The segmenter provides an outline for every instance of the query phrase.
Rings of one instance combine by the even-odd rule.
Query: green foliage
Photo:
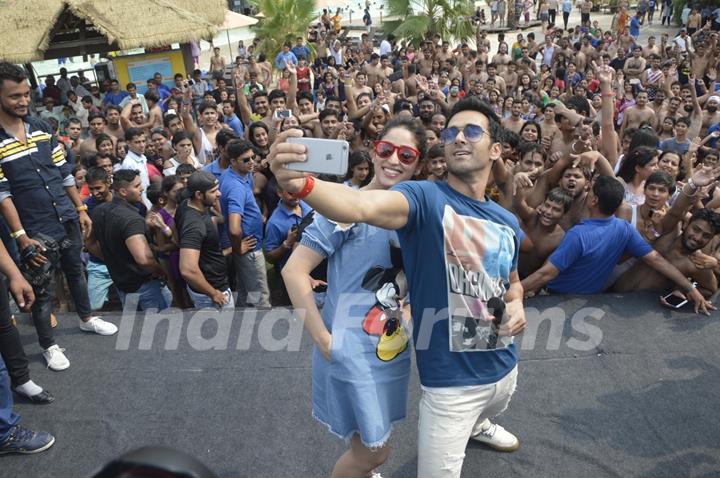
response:
[[[392,33],[400,39],[404,39],[414,45],[420,44],[423,39],[438,34],[444,39],[467,37],[473,38],[475,30],[471,20],[475,9],[473,0],[387,0],[388,16],[393,17],[398,17],[398,20],[384,21],[384,30],[386,34]]]
[[[315,7],[315,0],[251,0],[258,10],[264,14],[265,18],[260,18],[258,23],[251,28],[257,37],[261,39],[258,52],[265,54],[268,60],[272,62],[281,49],[284,42],[290,42],[294,44],[297,37],[306,38],[308,27],[316,20]]]

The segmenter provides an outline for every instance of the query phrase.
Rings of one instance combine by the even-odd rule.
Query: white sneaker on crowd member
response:
[[[485,444],[496,450],[504,452],[511,452],[517,450],[520,445],[519,441],[515,435],[505,430],[502,426],[491,423],[487,418],[483,425],[480,433],[471,437],[472,439]]]
[[[86,322],[81,320],[79,326],[81,330],[107,336],[108,335],[114,335],[118,330],[117,326],[109,322],[103,320],[99,317],[93,316]]]
[[[70,365],[69,361],[64,354],[65,349],[61,348],[56,344],[48,348],[43,351],[43,356],[47,363],[49,368],[54,371],[59,371],[67,369]]]

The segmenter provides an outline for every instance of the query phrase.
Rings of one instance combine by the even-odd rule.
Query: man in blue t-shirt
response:
[[[256,156],[252,145],[244,140],[231,140],[226,147],[226,152],[231,164],[220,177],[221,205],[222,214],[226,219],[226,224],[220,227],[222,249],[232,246],[233,252],[233,260],[237,277],[238,296],[236,302],[241,308],[248,304],[258,307],[270,307],[269,294],[265,261],[262,249],[263,237],[263,217],[253,194],[252,182],[253,166]]]
[[[687,293],[687,297],[701,310],[706,312],[710,305],[695,287],[682,273],[648,245],[633,225],[626,221],[613,216],[623,201],[625,189],[617,179],[607,176],[602,176],[596,179],[586,198],[589,217],[570,229],[559,246],[549,258],[543,267],[522,281],[522,286],[526,293],[536,291],[546,285],[549,291],[564,294],[593,294],[602,292],[610,274],[620,258],[625,254],[638,258],[658,272],[672,280]]]
[[[497,117],[488,104],[473,96],[462,100],[454,106],[442,135],[448,170],[447,182],[407,181],[387,190],[357,190],[307,177],[304,173],[284,168],[284,164],[305,160],[304,147],[284,142],[287,137],[302,135],[294,129],[280,134],[269,159],[279,185],[304,200],[320,214],[339,223],[361,222],[398,231],[410,294],[417,362],[423,393],[420,405],[417,476],[460,476],[467,440],[473,438],[505,452],[519,448],[517,437],[487,420],[502,412],[509,403],[517,378],[517,353],[512,337],[524,329],[523,292],[517,270],[520,226],[513,215],[484,196],[493,163],[502,156],[501,128]],[[492,313],[499,310],[488,303],[505,303],[505,314],[500,313],[495,325]],[[410,123],[404,127],[417,137],[417,127]],[[399,161],[396,149],[386,161]]]

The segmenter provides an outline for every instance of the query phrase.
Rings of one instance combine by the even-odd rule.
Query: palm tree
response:
[[[471,20],[475,10],[473,0],[387,0],[388,15],[398,19],[384,22],[384,29],[387,34],[391,33],[401,39],[405,39],[413,45],[418,45],[425,39],[437,34],[444,40],[452,38],[473,37],[475,30]]]
[[[252,4],[264,15],[257,24],[251,27],[261,42],[259,46],[260,53],[264,53],[271,63],[286,41],[293,43],[297,37],[305,38],[309,27],[317,17],[315,13],[315,0],[251,0]]]

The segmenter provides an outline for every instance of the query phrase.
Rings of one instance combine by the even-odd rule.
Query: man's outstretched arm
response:
[[[331,220],[342,223],[365,223],[387,229],[399,229],[407,223],[410,210],[409,202],[402,193],[395,191],[377,190],[361,191],[339,184],[315,179],[311,192],[302,199],[320,214]],[[285,164],[306,161],[306,149],[304,145],[286,143],[288,137],[302,137],[302,131],[292,129],[280,134],[271,148],[268,160],[279,184],[284,190],[294,194],[302,192],[309,180],[308,173],[287,169]]]

